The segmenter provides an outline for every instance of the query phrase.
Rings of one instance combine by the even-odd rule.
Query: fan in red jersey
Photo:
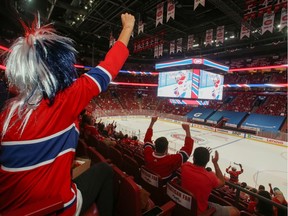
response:
[[[128,57],[129,53],[127,46],[134,27],[135,17],[127,13],[121,15],[122,27],[118,40],[108,52],[104,60],[96,67],[78,78],[74,67],[76,51],[73,46],[73,41],[69,38],[57,34],[51,25],[40,27],[40,18],[36,19],[30,28],[22,22],[25,30],[25,36],[17,39],[12,46],[7,54],[6,69],[5,73],[9,83],[9,87],[16,89],[18,94],[7,102],[0,116],[1,147],[0,158],[1,165],[0,170],[0,215],[27,205],[31,205],[44,198],[61,197],[64,203],[64,208],[56,214],[63,215],[78,215],[88,209],[92,203],[96,202],[100,215],[113,215],[113,172],[110,166],[104,163],[97,164],[86,171],[72,182],[71,171],[79,136],[79,115],[93,97],[106,89],[110,81],[116,76]]]

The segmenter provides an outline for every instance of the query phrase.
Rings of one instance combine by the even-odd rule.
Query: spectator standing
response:
[[[229,180],[231,183],[238,184],[239,179],[239,175],[243,173],[243,169],[241,164],[239,164],[240,170],[241,171],[237,171],[236,167],[233,167],[231,168],[231,164],[227,169],[226,167],[226,174],[227,172],[230,176]],[[230,167],[231,169],[230,171]]]
[[[203,147],[199,147],[194,150],[193,157],[193,163],[189,162],[184,163],[181,168],[181,181],[182,187],[188,190],[195,195],[197,202],[198,212],[203,212],[210,207],[214,207],[217,211],[212,216],[239,216],[240,214],[239,210],[232,206],[222,206],[216,203],[208,202],[209,196],[212,190],[212,189],[224,186],[225,180],[221,170],[218,164],[219,156],[217,151],[215,151],[215,155],[212,158],[212,162],[214,166],[215,173],[207,171],[205,168],[209,161],[210,155],[210,149]]]
[[[0,155],[1,166],[0,171],[0,215],[8,212],[37,202],[45,198],[61,197],[64,203],[64,208],[56,214],[65,215],[78,215],[87,210],[95,201],[100,215],[113,215],[113,171],[111,167],[103,162],[92,167],[72,181],[71,171],[79,136],[79,115],[93,97],[106,89],[110,81],[115,78],[128,57],[129,53],[127,46],[134,27],[135,17],[127,13],[121,15],[122,27],[118,40],[106,55],[104,60],[96,67],[78,78],[74,67],[76,51],[70,38],[57,35],[51,25],[40,26],[40,19],[35,19],[30,29],[22,21],[25,31],[25,36],[17,39],[11,47],[7,57],[5,72],[11,87],[17,89],[18,94],[9,101],[0,115],[1,150]]]
[[[168,154],[168,141],[166,137],[160,137],[155,140],[155,146],[152,141],[153,131],[153,127],[158,118],[159,117],[152,117],[150,124],[146,132],[144,140],[144,155],[145,165],[150,169],[160,175],[164,180],[168,180],[172,177],[174,173],[182,164],[188,160],[191,154],[194,142],[194,141],[191,137],[189,124],[182,124],[182,128],[183,128],[186,134],[185,143],[178,153],[174,154]]]

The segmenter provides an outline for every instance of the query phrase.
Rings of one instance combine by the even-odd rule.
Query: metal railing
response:
[[[288,210],[287,206],[283,205],[282,205],[264,197],[255,193],[251,192],[251,191],[244,188],[238,185],[231,183],[227,181],[226,180],[225,184],[232,188],[236,189],[236,196],[235,194],[234,199],[236,207],[240,207],[236,205],[240,204],[239,203],[240,193],[241,191],[258,199],[264,202],[272,205],[278,208],[286,211]]]

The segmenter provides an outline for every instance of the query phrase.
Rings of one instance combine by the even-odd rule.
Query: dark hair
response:
[[[243,188],[246,188],[247,187],[247,183],[245,182],[243,182],[239,185]]]
[[[160,137],[156,139],[155,142],[155,149],[157,153],[163,153],[167,150],[168,146],[168,139],[167,141],[166,137]]]
[[[263,201],[259,199],[256,200],[258,200],[256,206],[257,213],[264,214],[262,215],[269,216],[273,216],[274,211],[273,210],[273,205],[264,201]],[[264,190],[260,190],[258,193],[258,195],[262,196],[270,200],[271,200],[271,196],[269,192]]]
[[[195,165],[205,167],[209,161],[210,157],[210,153],[208,149],[204,147],[197,147],[194,151],[193,156],[193,160]]]
[[[258,191],[263,190],[265,190],[265,186],[263,185],[259,185],[258,190]]]
[[[213,171],[212,170],[212,168],[210,167],[206,167],[206,170],[209,172]]]

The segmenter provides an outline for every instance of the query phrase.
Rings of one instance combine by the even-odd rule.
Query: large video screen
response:
[[[192,70],[181,70],[177,71],[163,72],[159,73],[157,94],[159,97],[190,98],[191,98],[191,94],[192,76]]]
[[[198,99],[205,99],[218,100],[222,100],[223,94],[223,88],[224,76],[219,74],[214,74],[216,73],[209,72],[202,70],[200,70],[200,77],[199,88]]]
[[[159,73],[158,84],[157,97],[181,98],[192,99],[217,100],[222,100],[223,94],[223,90],[224,76],[219,74],[214,73],[203,70],[195,69],[191,69],[187,70],[182,70],[163,72]]]

